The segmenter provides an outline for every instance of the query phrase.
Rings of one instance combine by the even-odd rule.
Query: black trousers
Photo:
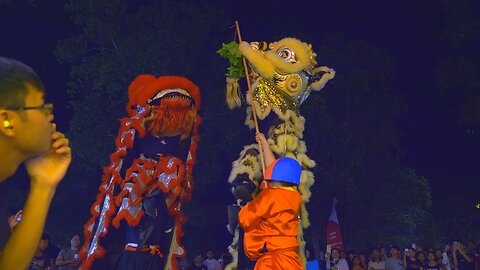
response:
[[[157,254],[153,255],[149,252],[128,251],[124,251],[121,255],[117,263],[114,268],[114,270],[159,270],[164,269],[166,260],[166,255],[162,258]]]

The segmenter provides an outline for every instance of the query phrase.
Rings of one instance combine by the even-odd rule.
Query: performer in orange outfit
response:
[[[294,159],[287,157],[283,157],[276,160],[263,133],[258,133],[257,138],[260,142],[264,151],[265,161],[268,166],[265,172],[264,180],[268,181],[268,187],[262,190],[258,196],[242,208],[239,214],[239,223],[245,232],[244,241],[244,247],[246,255],[252,260],[257,260],[254,270],[264,270],[268,269],[283,270],[291,270],[304,269],[299,254],[298,232],[299,220],[299,211],[302,203],[300,195],[297,188],[300,182],[301,168],[300,164]]]

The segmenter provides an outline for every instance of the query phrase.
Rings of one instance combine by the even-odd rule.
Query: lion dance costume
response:
[[[110,165],[104,168],[104,174],[97,198],[91,208],[92,218],[84,225],[85,243],[81,250],[82,269],[91,269],[95,260],[104,256],[106,252],[101,240],[106,237],[112,224],[117,229],[123,220],[127,223],[125,247],[114,269],[178,269],[175,258],[185,256],[185,251],[180,241],[182,236],[182,224],[187,220],[181,210],[182,204],[190,199],[193,186],[192,170],[195,162],[197,145],[199,139],[198,128],[201,118],[196,114],[200,107],[200,92],[198,87],[186,78],[174,76],[139,75],[130,85],[128,91],[129,101],[127,105],[128,117],[121,119],[121,124],[116,141],[116,150],[110,157]]]
[[[325,66],[317,67],[316,56],[310,45],[293,38],[285,38],[279,41],[268,44],[264,42],[240,42],[236,53],[232,43],[223,46],[219,53],[230,60],[231,66],[227,75],[227,103],[231,109],[241,106],[238,78],[234,78],[234,64],[239,60],[231,60],[237,56],[245,57],[251,69],[249,76],[252,80],[252,100],[247,96],[247,103],[254,102],[256,111],[259,121],[259,129],[266,137],[276,157],[290,157],[296,159],[301,165],[302,169],[299,190],[302,198],[300,231],[309,226],[308,215],[305,205],[309,200],[311,195],[310,188],[314,182],[314,176],[310,170],[317,164],[306,155],[307,149],[303,137],[305,118],[300,114],[299,107],[308,97],[311,91],[320,91],[328,81],[334,78],[335,70]],[[229,177],[233,192],[239,204],[252,199],[258,192],[263,178],[261,168],[258,145],[256,143],[245,146],[238,159],[233,162],[233,168]],[[233,261],[226,269],[250,269],[249,263],[243,252],[243,233],[238,226],[232,226],[230,221],[229,229],[234,235],[233,243],[229,248],[233,256]],[[252,115],[252,110],[249,105],[245,123],[252,131],[255,127]],[[304,244],[302,232],[298,238],[302,252]],[[229,214],[231,221],[234,214]]]

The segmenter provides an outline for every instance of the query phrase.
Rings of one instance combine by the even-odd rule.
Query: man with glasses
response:
[[[0,269],[19,270],[26,269],[34,255],[42,234],[48,210],[57,186],[64,176],[71,161],[71,152],[68,139],[61,133],[57,131],[53,119],[53,105],[43,101],[45,93],[43,83],[33,70],[24,64],[12,59],[0,57],[0,199],[4,199],[7,191],[3,182],[15,173],[19,165],[23,162],[30,179],[30,190],[23,209],[22,218],[11,233],[5,243],[0,242]],[[2,225],[7,221],[4,217],[0,222],[0,240],[6,234]],[[4,200],[0,206],[5,206]]]

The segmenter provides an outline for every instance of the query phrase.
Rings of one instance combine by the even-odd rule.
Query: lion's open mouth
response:
[[[148,103],[152,105],[157,105],[163,101],[169,99],[189,101],[189,107],[191,107],[195,106],[195,102],[193,98],[190,96],[189,92],[183,89],[166,89],[168,90],[163,90],[158,93],[152,98],[148,100]]]
[[[167,89],[160,92],[147,102],[151,105],[151,111],[145,119],[145,125],[150,134],[157,136],[173,136],[179,134],[183,134],[190,131],[196,114],[195,105],[195,101],[186,90],[180,89]]]

